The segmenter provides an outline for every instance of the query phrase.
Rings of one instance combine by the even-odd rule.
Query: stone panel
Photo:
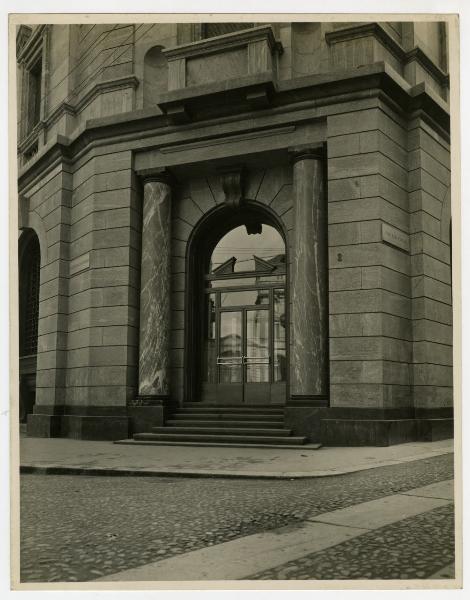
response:
[[[259,202],[270,205],[278,194],[280,193],[281,189],[284,185],[292,185],[292,169],[290,165],[283,165],[285,166],[280,166],[275,169],[267,169],[263,178],[255,199]]]
[[[175,201],[173,215],[175,217],[179,217],[187,223],[194,226],[197,222],[202,216],[202,211],[200,207],[189,197],[184,197],[179,199],[176,203]]]
[[[408,213],[398,208],[391,202],[386,199],[374,197],[348,200],[335,200],[330,197],[329,210],[329,224],[344,223],[349,223],[352,219],[363,222],[380,219],[402,230],[407,231],[408,229],[409,218]]]
[[[252,200],[256,200],[261,185],[266,173],[266,169],[261,169],[259,170],[253,170],[246,174],[244,178],[244,195],[246,199]]]
[[[366,337],[340,337],[330,339],[330,356],[331,360],[349,360],[353,355],[356,360],[373,360],[381,356],[384,360],[397,361],[411,361],[411,347],[409,343],[405,343],[403,340],[390,338],[368,336]]]
[[[67,387],[67,404],[73,410],[74,406],[86,407],[89,406],[98,408],[101,407],[113,407],[120,406],[125,407],[128,400],[135,396],[135,387],[122,385],[98,385],[100,386]]]
[[[415,341],[413,348],[413,362],[418,363],[422,363],[428,361],[436,365],[452,366],[452,345],[446,345],[432,341]]]
[[[363,313],[353,314],[342,314],[330,315],[329,323],[330,339],[345,336],[349,337],[356,336],[379,336],[395,338],[401,340],[406,340],[410,341],[412,338],[412,329],[410,320],[385,313]]]
[[[424,296],[420,296],[413,299],[413,320],[415,321],[425,319],[446,325],[452,325],[452,307],[449,305]]]
[[[452,366],[436,365],[428,362],[421,364],[415,364],[412,366],[413,372],[413,381],[414,385],[439,386],[452,386],[453,381]]]
[[[449,386],[425,385],[415,385],[413,389],[414,402],[415,408],[423,408],[427,409],[431,408],[452,407],[453,405],[453,389]]]
[[[205,213],[216,205],[216,203],[211,190],[207,181],[205,178],[192,178],[190,181],[190,196],[204,215]]]
[[[68,357],[68,368],[84,367],[119,366],[125,367],[129,364],[136,364],[132,362],[134,357],[132,350],[126,346],[119,346],[111,347],[92,347],[73,350],[69,350]]]

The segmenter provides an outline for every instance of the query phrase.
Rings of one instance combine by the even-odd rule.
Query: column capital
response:
[[[144,185],[148,183],[155,182],[165,183],[171,187],[174,183],[174,177],[167,168],[156,168],[152,169],[143,169],[136,172],[139,177]]]
[[[325,156],[324,148],[323,144],[303,144],[305,145],[292,146],[288,148],[289,156],[290,154],[291,162],[294,163],[303,160],[324,160]]]

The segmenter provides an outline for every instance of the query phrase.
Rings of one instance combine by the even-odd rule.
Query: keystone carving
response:
[[[243,169],[238,169],[234,170],[233,168],[229,171],[221,171],[221,179],[222,187],[227,205],[236,210],[238,210],[242,205],[244,200],[243,193]]]

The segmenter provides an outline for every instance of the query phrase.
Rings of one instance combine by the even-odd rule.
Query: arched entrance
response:
[[[199,243],[190,244],[197,280],[196,293],[188,298],[188,307],[192,305],[190,329],[193,333],[188,356],[188,367],[192,356],[197,361],[193,399],[213,404],[285,404],[287,376],[288,320],[286,313],[287,268],[285,239],[282,230],[271,214],[254,207],[236,213],[225,210],[217,211],[198,232]]]
[[[40,284],[40,271],[41,257],[39,239],[33,230],[29,229],[23,232],[19,240],[19,344],[20,406],[19,411],[20,421],[26,421],[27,416],[32,410],[35,401],[38,337],[39,296]]]

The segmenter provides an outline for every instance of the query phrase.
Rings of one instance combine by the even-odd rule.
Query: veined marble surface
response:
[[[294,236],[292,270],[292,322],[291,393],[297,395],[323,395],[327,393],[327,327],[328,323],[327,296],[326,216],[323,204],[322,160],[310,157],[294,162]]]
[[[139,374],[139,395],[169,395],[169,346],[170,324],[170,250],[171,228],[171,188],[167,183],[159,181],[148,181],[144,186],[141,275],[140,321]]]

